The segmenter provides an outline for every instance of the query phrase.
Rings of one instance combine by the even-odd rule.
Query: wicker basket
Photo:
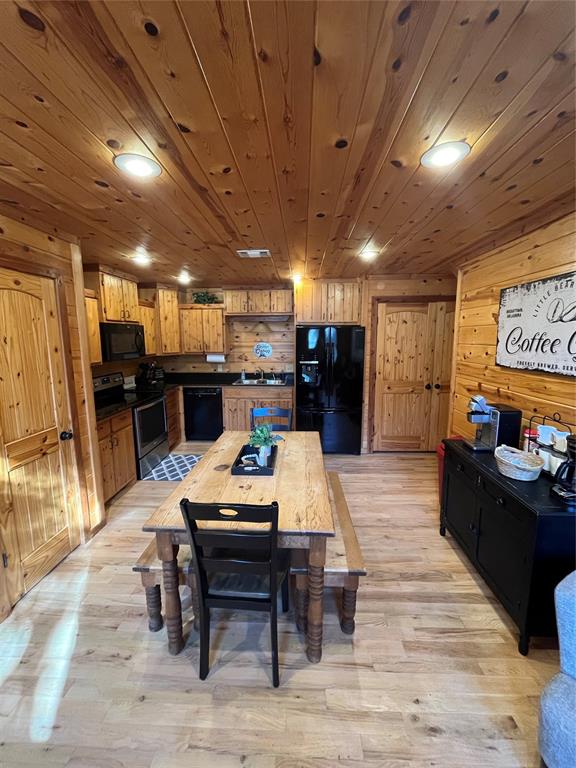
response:
[[[524,481],[533,481],[538,478],[544,465],[544,460],[539,456],[533,453],[528,453],[512,447],[501,445],[495,449],[494,453],[500,473],[512,479]]]

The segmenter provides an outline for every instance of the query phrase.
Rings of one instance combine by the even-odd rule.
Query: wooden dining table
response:
[[[319,662],[322,654],[324,581],[327,537],[335,536],[334,525],[319,432],[283,432],[283,440],[279,442],[274,474],[270,476],[231,475],[231,468],[243,445],[247,443],[249,432],[225,431],[171,494],[145,523],[142,530],[155,533],[158,556],[161,561],[165,596],[165,616],[170,654],[178,654],[184,646],[177,557],[180,546],[189,544],[179,502],[185,497],[192,502],[266,504],[276,501],[279,506],[278,547],[308,550],[308,586],[307,657],[313,663]],[[242,526],[235,523],[225,523],[237,528]]]

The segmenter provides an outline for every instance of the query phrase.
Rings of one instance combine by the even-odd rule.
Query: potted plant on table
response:
[[[280,435],[272,434],[270,427],[267,423],[256,427],[251,431],[249,439],[249,445],[259,449],[258,454],[258,464],[261,466],[267,466],[271,451],[272,446],[284,439]]]

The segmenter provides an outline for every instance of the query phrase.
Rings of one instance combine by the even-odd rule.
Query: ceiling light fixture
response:
[[[463,141],[448,142],[434,146],[425,152],[422,156],[420,161],[423,166],[431,168],[440,168],[452,165],[460,161],[470,153],[471,149],[470,145]]]
[[[136,249],[136,252],[133,257],[133,261],[137,264],[141,266],[148,266],[151,262],[151,258],[147,251],[141,246]]]
[[[371,261],[377,258],[379,254],[380,253],[376,250],[365,250],[360,253],[360,258],[366,261]]]
[[[292,276],[292,280],[295,285],[300,284],[302,279],[302,276],[299,274],[295,274]]]
[[[192,278],[186,269],[182,269],[180,273],[177,278],[179,283],[186,285],[190,283]]]
[[[132,176],[140,178],[151,178],[159,176],[162,171],[161,166],[154,160],[148,157],[136,154],[125,153],[115,156],[113,161],[116,167]]]

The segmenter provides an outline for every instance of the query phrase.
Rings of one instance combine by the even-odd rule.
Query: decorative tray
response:
[[[271,446],[271,452],[269,457],[267,466],[261,466],[256,464],[250,465],[246,465],[242,463],[242,458],[249,455],[257,455],[258,449],[249,445],[243,445],[234,462],[231,469],[231,474],[234,475],[255,477],[264,476],[272,476],[274,473],[278,449],[276,445]]]

